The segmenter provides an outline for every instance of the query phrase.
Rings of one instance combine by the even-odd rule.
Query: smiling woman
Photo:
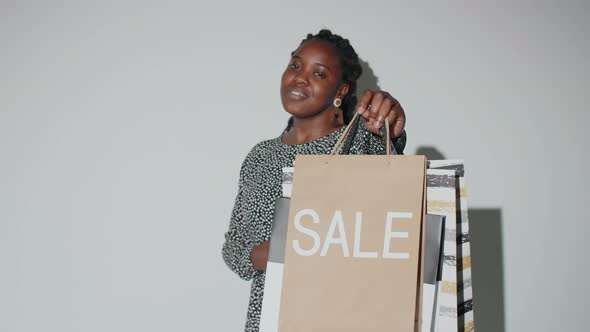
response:
[[[310,40],[301,45],[293,54],[290,62],[282,76],[281,85],[281,98],[284,109],[298,119],[315,118],[331,106],[334,99],[342,99],[349,92],[349,84],[342,81],[342,70],[340,63],[338,51],[332,45],[320,40]]]
[[[329,153],[356,111],[362,116],[355,126],[345,152],[349,154],[385,154],[385,126],[389,126],[394,147],[397,153],[402,153],[405,146],[405,114],[398,101],[385,91],[364,91],[358,102],[355,95],[356,83],[362,72],[356,52],[347,40],[326,30],[321,30],[317,35],[309,34],[292,53],[289,63],[282,76],[280,93],[284,110],[292,115],[286,128],[280,136],[256,144],[247,155],[241,167],[237,194],[222,252],[223,258],[230,269],[243,279],[252,280],[251,294],[245,331],[258,331],[263,295],[266,266],[275,201],[281,194],[282,167],[292,167],[296,154],[325,154]]]

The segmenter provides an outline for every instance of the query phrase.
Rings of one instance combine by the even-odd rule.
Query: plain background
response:
[[[580,331],[588,329],[589,268],[588,177],[583,171],[589,164],[586,131],[589,119],[586,101],[590,88],[590,4],[582,1],[479,2],[459,1],[413,5],[384,1],[211,2],[185,1],[1,1],[0,10],[0,331],[241,331],[245,318],[250,286],[227,269],[220,252],[237,188],[238,173],[242,160],[254,143],[280,135],[288,118],[279,101],[279,79],[292,51],[306,34],[327,27],[350,39],[368,69],[364,84],[381,87],[399,99],[408,114],[406,154],[418,152],[466,160],[473,243],[476,323],[478,331]]]

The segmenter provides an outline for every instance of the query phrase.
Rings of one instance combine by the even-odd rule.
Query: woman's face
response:
[[[334,98],[343,98],[348,91],[348,86],[342,83],[342,74],[339,55],[337,49],[327,42],[319,40],[308,40],[301,44],[293,54],[289,63],[282,76],[281,83],[281,98],[284,109],[289,113],[295,116],[304,118],[313,116],[327,109],[332,105]]]

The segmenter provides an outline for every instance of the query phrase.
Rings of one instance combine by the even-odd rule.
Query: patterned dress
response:
[[[275,201],[282,193],[282,167],[292,167],[296,155],[321,154],[328,154],[344,130],[344,127],[330,134],[310,142],[298,145],[288,145],[283,143],[279,137],[256,144],[247,155],[241,167],[237,195],[231,216],[229,229],[225,234],[225,242],[222,249],[222,257],[231,270],[244,280],[252,280],[251,293],[245,329],[246,332],[258,332],[262,305],[265,276],[265,272],[255,270],[250,259],[250,253],[253,247],[265,241],[270,238]],[[385,144],[383,139],[373,134],[357,122],[346,141],[343,150],[350,154],[385,154]],[[402,153],[405,146],[406,138],[405,132],[397,139],[393,140],[393,146],[398,153]],[[384,134],[384,126],[381,133]]]

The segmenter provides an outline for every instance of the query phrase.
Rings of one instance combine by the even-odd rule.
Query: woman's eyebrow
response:
[[[326,68],[328,71],[332,71],[331,70],[329,66],[322,63],[320,63],[317,62],[313,64]],[[300,60],[304,60],[303,59],[301,56],[297,55],[292,55],[292,58],[296,58]]]

